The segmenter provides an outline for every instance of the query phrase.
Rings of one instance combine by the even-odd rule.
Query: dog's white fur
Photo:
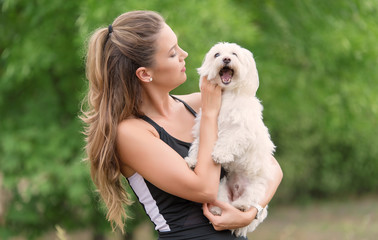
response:
[[[202,65],[198,70],[201,82],[206,75],[208,80],[221,86],[223,91],[221,108],[218,118],[218,138],[212,154],[214,161],[221,164],[228,174],[220,182],[218,194],[218,199],[229,203],[243,211],[248,210],[255,203],[261,203],[266,193],[267,182],[270,178],[272,156],[276,148],[270,138],[269,132],[262,119],[262,105],[255,95],[259,85],[259,80],[255,62],[251,52],[233,43],[218,43],[209,50]],[[200,121],[201,114],[199,112],[193,131],[195,139],[189,151],[189,156],[185,159],[190,167],[195,167],[198,152]],[[256,219],[248,226],[234,230],[236,236],[245,236],[256,228],[267,216],[267,207],[264,211],[260,219]],[[226,66],[233,70],[233,77],[229,79],[231,75],[229,70],[225,75],[227,79],[222,82],[220,71]],[[221,215],[221,210],[215,207],[211,209],[213,214]]]

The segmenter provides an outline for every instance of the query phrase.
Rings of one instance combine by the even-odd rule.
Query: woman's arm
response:
[[[218,116],[221,104],[221,89],[218,85],[212,84],[206,78],[202,80],[201,89],[201,118],[199,140],[199,146],[196,167],[195,165],[194,172],[199,176],[206,176],[207,181],[201,183],[206,186],[210,194],[214,193],[214,187],[216,190],[211,202],[216,200],[220,179],[221,166],[213,161],[212,156],[213,149],[218,135]],[[214,98],[219,99],[219,101],[214,101]],[[202,159],[202,161],[198,160]]]
[[[203,204],[203,210],[204,214],[209,220],[213,225],[214,229],[220,231],[220,230],[233,229],[244,227],[250,224],[255,218],[257,213],[257,209],[253,207],[249,210],[245,212],[240,211],[231,205],[227,203],[216,200],[218,201],[211,203],[207,203]],[[283,177],[283,173],[278,163],[274,157],[272,157],[273,170],[272,175],[274,176],[270,182],[269,180],[268,186],[264,200],[259,203],[263,208],[270,202],[274,195]],[[222,210],[222,216],[214,215],[208,210],[212,205],[219,206]]]
[[[160,139],[155,130],[147,123],[139,119],[129,119],[119,124],[117,139],[117,149],[121,160],[121,164],[130,168],[141,175],[147,180],[159,188],[169,193],[192,201],[201,202],[212,202],[216,199],[220,175],[220,165],[215,163],[210,156],[217,137],[217,119],[221,102],[221,91],[220,87],[206,81],[202,81],[205,83],[201,86],[201,92],[202,112],[199,149],[197,165],[194,171],[189,168],[183,158],[175,151]]]

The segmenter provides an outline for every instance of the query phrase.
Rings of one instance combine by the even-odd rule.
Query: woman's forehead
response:
[[[159,50],[168,50],[174,46],[176,43],[177,45],[177,39],[176,35],[170,27],[169,27],[166,23],[162,29],[161,30],[158,39],[157,39]]]

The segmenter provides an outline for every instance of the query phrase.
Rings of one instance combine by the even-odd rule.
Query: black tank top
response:
[[[228,231],[215,231],[207,218],[203,215],[202,208],[202,204],[190,201],[170,194],[158,188],[137,173],[127,179],[132,189],[145,210],[147,214],[155,226],[161,240],[166,239],[178,240],[183,239],[210,240],[247,239],[245,238],[237,238]],[[188,151],[192,143],[185,142],[175,138],[169,134],[155,122],[147,116],[143,116],[142,119],[151,124],[159,134],[161,140],[168,145],[184,158],[188,155]],[[173,96],[175,100],[182,102],[191,113],[196,117],[196,112],[187,104],[183,101]]]

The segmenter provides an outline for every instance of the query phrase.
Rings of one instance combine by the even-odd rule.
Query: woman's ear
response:
[[[142,82],[147,83],[152,81],[151,78],[152,80],[152,75],[150,74],[150,70],[146,69],[148,68],[143,67],[139,67],[136,71],[136,75]]]

